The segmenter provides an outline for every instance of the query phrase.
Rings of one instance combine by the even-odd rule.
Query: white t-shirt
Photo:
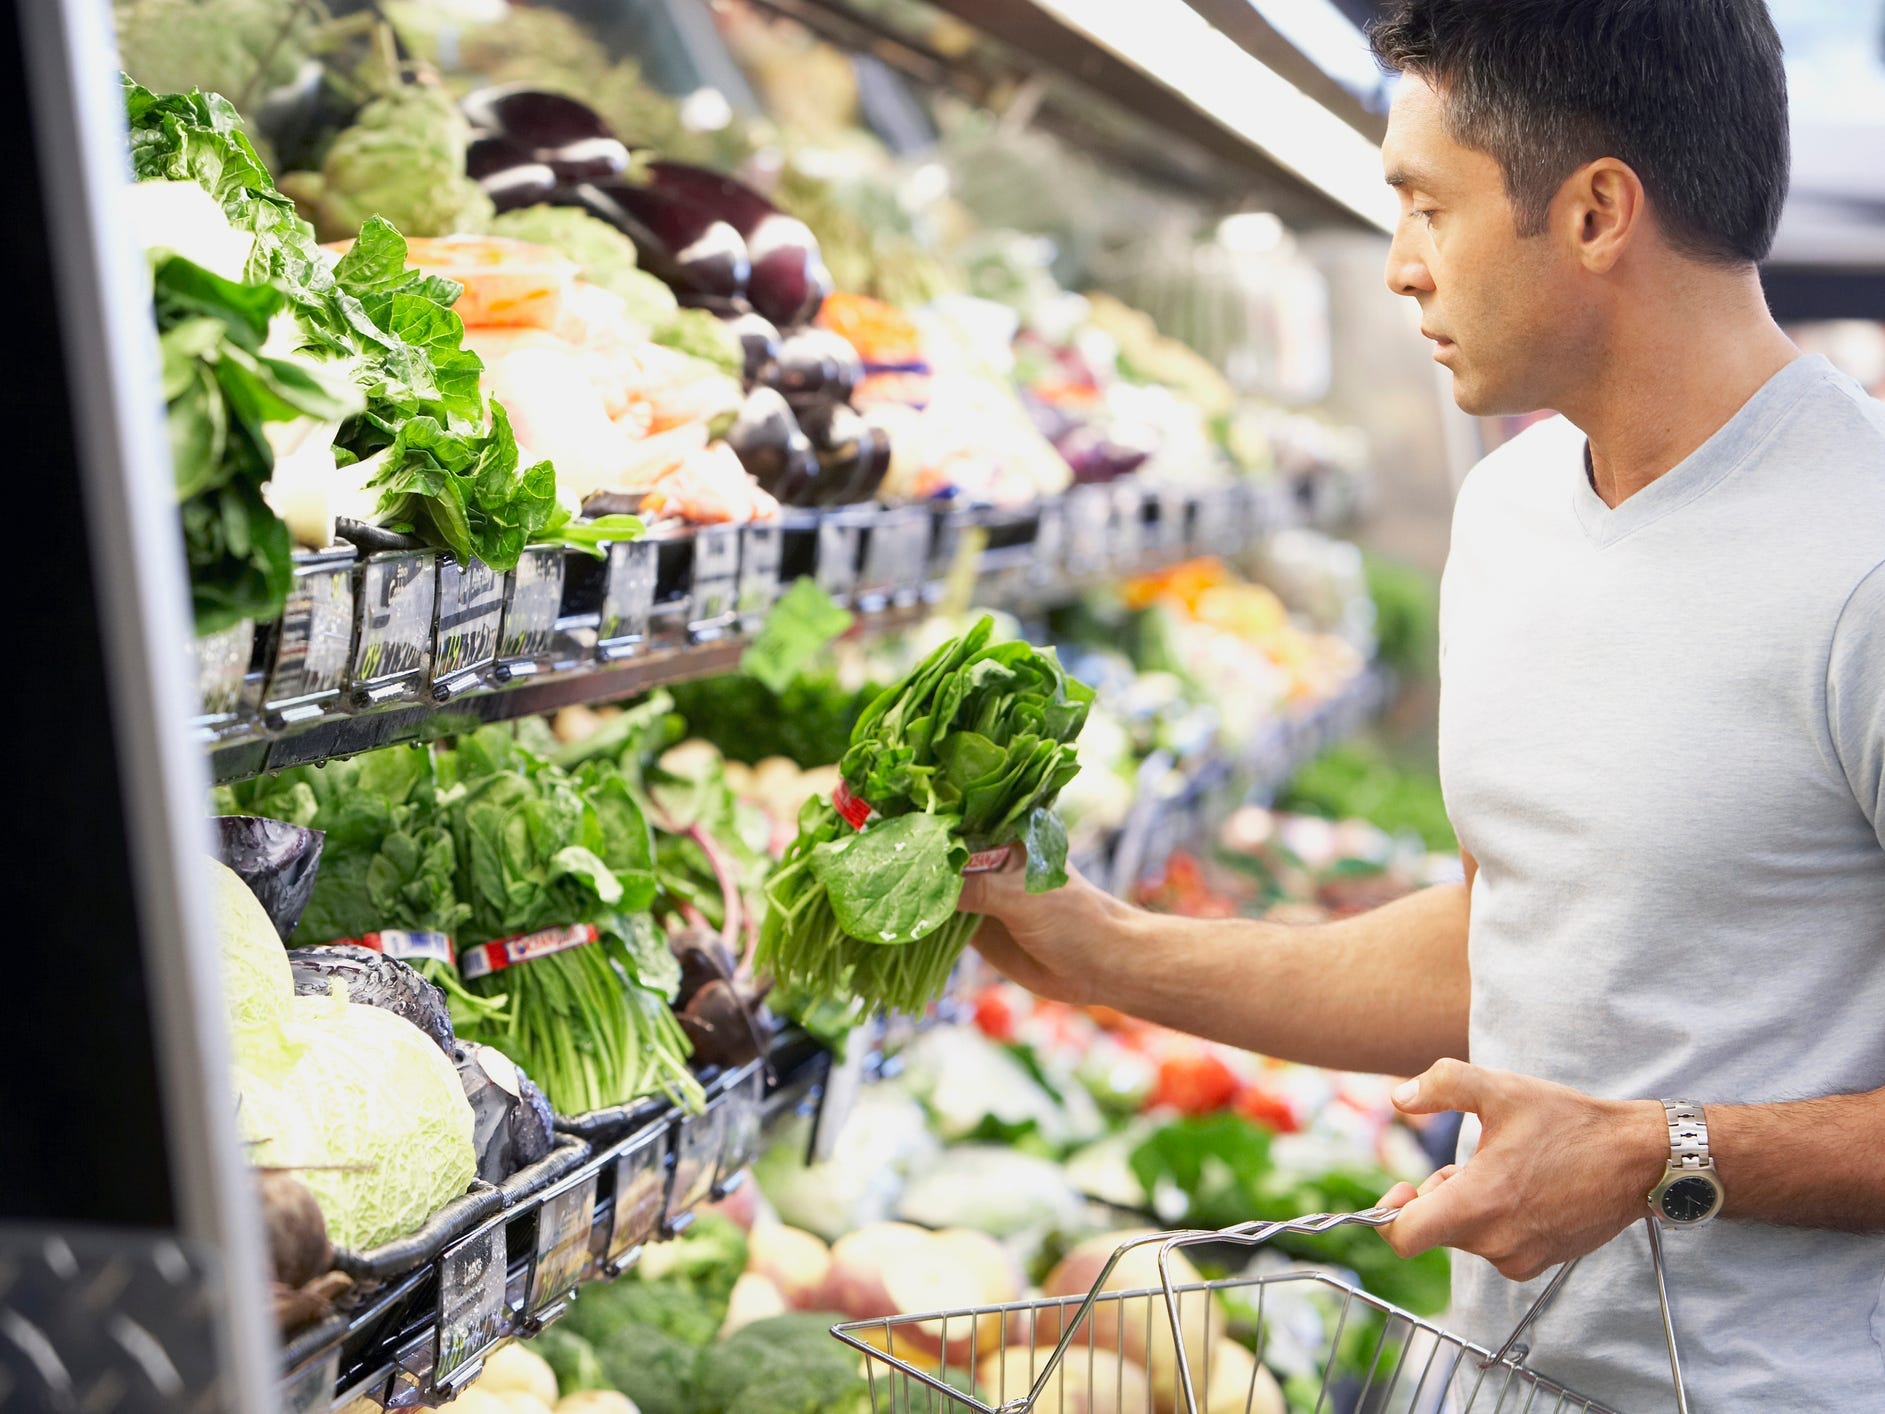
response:
[[[1451,818],[1480,868],[1471,896],[1471,1059],[1609,1097],[1759,1103],[1885,1088],[1885,408],[1816,356],[1784,368],[1693,456],[1613,510],[1588,481],[1585,436],[1560,417],[1530,429],[1476,467],[1461,490],[1443,588],[1440,765]],[[1667,1239],[1673,1310],[1696,1411],[1885,1409],[1885,1238],[1722,1221]],[[1533,1334],[1536,1369],[1627,1414],[1674,1408],[1645,1237],[1640,1224],[1583,1263]],[[1507,1283],[1485,1261],[1456,1254],[1455,1323],[1497,1349],[1538,1288]]]

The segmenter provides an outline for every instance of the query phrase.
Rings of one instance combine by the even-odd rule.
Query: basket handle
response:
[[[1341,1214],[1313,1214],[1290,1220],[1253,1222],[1219,1230],[1198,1229],[1152,1234],[1128,1241],[1115,1249],[1071,1320],[1064,1322],[1061,1337],[1024,1401],[1016,1401],[1014,1408],[1033,1408],[1120,1261],[1138,1247],[1158,1244],[1160,1279],[1171,1324],[1179,1378],[1187,1414],[1199,1414],[1180,1315],[1179,1303],[1169,1264],[1170,1255],[1179,1248],[1221,1241],[1259,1247],[1280,1234],[1319,1234],[1344,1226],[1384,1227],[1399,1217],[1399,1209],[1377,1207],[1360,1212]],[[1653,1267],[1678,1414],[1690,1414],[1670,1306],[1660,1230],[1653,1217],[1646,1217]],[[1521,1365],[1530,1352],[1520,1341],[1559,1292],[1581,1259],[1573,1259],[1560,1267],[1485,1368],[1504,1364]]]

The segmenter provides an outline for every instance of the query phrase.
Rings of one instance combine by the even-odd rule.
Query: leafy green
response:
[[[653,331],[653,342],[690,355],[711,365],[721,372],[737,378],[743,376],[744,356],[740,340],[728,325],[708,311],[681,307]]]
[[[334,240],[353,235],[369,218],[384,217],[415,237],[483,232],[495,213],[490,197],[466,174],[465,154],[470,138],[469,124],[451,95],[432,85],[397,83],[364,106],[353,123],[338,134],[326,151],[319,171],[285,174],[282,186],[306,212],[323,239]]]
[[[830,1327],[841,1318],[830,1314],[799,1312],[752,1322],[704,1354],[697,1407],[699,1414],[865,1414],[873,1408],[870,1383],[860,1372],[856,1353],[830,1335]]]
[[[408,269],[405,237],[379,216],[368,215],[353,246],[337,263],[317,246],[313,231],[269,177],[228,101],[212,93],[154,94],[126,78],[124,88],[133,176],[198,182],[217,202],[232,225],[255,236],[245,275],[251,285],[273,285],[294,322],[294,346],[307,358],[334,364],[365,400],[346,409],[334,449],[341,462],[375,461],[371,485],[381,493],[380,516],[462,557],[475,556],[500,572],[512,568],[525,545],[542,539],[599,552],[600,530],[576,526],[554,496],[555,477],[548,462],[521,469],[508,418],[480,392],[481,360],[463,345],[463,325],[451,308],[461,291],[455,283]],[[263,537],[253,527],[259,490],[245,502],[239,493],[225,494],[220,505],[184,513],[194,568],[215,558],[254,558]],[[215,423],[193,415],[182,427],[181,451],[198,456]],[[263,557],[286,556],[287,534],[271,516]],[[630,517],[611,525],[606,538],[625,538],[639,530]],[[410,100],[436,105],[437,96]]]
[[[810,577],[800,577],[779,597],[752,643],[741,653],[740,670],[752,676],[775,694],[782,694],[832,641],[849,631],[856,617],[837,603]]]
[[[1438,588],[1430,575],[1418,568],[1372,553],[1364,554],[1364,568],[1369,594],[1374,606],[1377,655],[1381,662],[1398,672],[1419,679],[1433,679],[1438,667]]]
[[[1458,846],[1437,773],[1395,765],[1380,748],[1361,741],[1333,747],[1301,768],[1279,799],[1278,808],[1336,819],[1362,818],[1393,834],[1417,834],[1429,849],[1449,851]]]
[[[1133,1150],[1129,1160],[1135,1176],[1147,1193],[1169,1184],[1185,1196],[1186,1206],[1177,1226],[1214,1229],[1252,1221],[1275,1221],[1309,1214],[1359,1211],[1373,1206],[1394,1181],[1384,1172],[1335,1170],[1317,1175],[1292,1174],[1273,1163],[1269,1131],[1241,1115],[1224,1113],[1174,1120],[1152,1133]],[[1270,1244],[1287,1255],[1348,1268],[1372,1293],[1419,1316],[1443,1312],[1450,1298],[1450,1267],[1446,1252],[1438,1249],[1411,1259],[1401,1259],[1370,1229],[1350,1226],[1317,1235],[1286,1234]]]
[[[286,300],[273,286],[229,281],[177,255],[158,257],[152,276],[167,422],[197,630],[208,634],[247,618],[267,619],[278,613],[292,582],[291,543],[287,528],[262,497],[275,460],[263,426],[305,418],[336,422],[359,408],[361,398],[349,384],[305,359],[264,354],[270,321]]]
[[[613,1389],[595,1346],[564,1324],[559,1323],[530,1338],[530,1349],[544,1358],[556,1376],[558,1392],[564,1397],[579,1391]]]
[[[772,688],[750,674],[729,674],[675,685],[669,692],[690,733],[713,743],[728,759],[751,764],[770,756],[784,756],[806,767],[835,764],[848,748],[851,729],[864,708],[881,687],[852,688],[843,684],[821,655],[803,667],[783,688]]]
[[[986,617],[962,637],[943,643],[901,682],[885,690],[862,710],[840,765],[846,786],[881,817],[855,834],[832,803],[811,799],[801,812],[799,833],[769,883],[757,965],[790,992],[919,1012],[937,996],[978,919],[954,911],[962,867],[970,854],[1010,846],[1026,853],[1028,889],[1041,892],[1065,883],[1066,833],[1051,809],[1058,792],[1080,768],[1073,743],[1084,723],[1093,693],[1066,676],[1052,652],[1021,642],[990,643],[994,623]]]

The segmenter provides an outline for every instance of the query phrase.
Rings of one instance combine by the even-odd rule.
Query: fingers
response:
[[[1401,1257],[1411,1257],[1440,1246],[1451,1246],[1474,1250],[1473,1237],[1488,1216],[1485,1199],[1460,1172],[1446,1178],[1404,1204],[1396,1221],[1378,1230],[1391,1247]]]
[[[1399,1182],[1381,1198],[1376,1206],[1389,1209],[1399,1209],[1418,1195],[1412,1183]]]
[[[1024,886],[1024,856],[1018,848],[1012,851],[999,869],[964,875],[957,907],[958,912],[989,914],[1001,913],[1003,902],[1012,899]]]
[[[1499,1084],[1497,1073],[1455,1059],[1441,1059],[1421,1075],[1404,1082],[1393,1091],[1392,1098],[1397,1108],[1410,1115],[1431,1114],[1457,1110],[1483,1115],[1485,1105],[1492,1099]]]
[[[1462,1170],[1460,1164],[1448,1164],[1437,1170],[1421,1183],[1415,1196],[1427,1196],[1443,1183]]]

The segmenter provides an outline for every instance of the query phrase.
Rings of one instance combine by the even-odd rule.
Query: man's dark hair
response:
[[[1641,178],[1662,229],[1678,248],[1695,257],[1728,264],[1766,259],[1787,193],[1790,157],[1783,49],[1764,0],[1399,0],[1370,29],[1371,46],[1384,66],[1425,79],[1441,94],[1448,128],[1456,140],[1499,161],[1522,235],[1541,233],[1551,199],[1577,167],[1607,155],[1627,163]]]

